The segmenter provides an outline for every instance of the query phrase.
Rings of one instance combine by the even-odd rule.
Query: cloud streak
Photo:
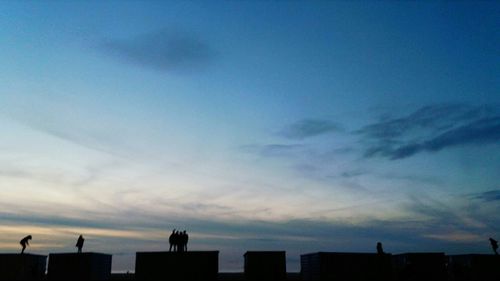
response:
[[[174,31],[164,29],[162,30],[126,39],[108,39],[103,41],[100,48],[105,52],[123,61],[150,68],[158,71],[165,72],[193,70],[199,69],[207,65],[214,57],[215,53],[211,46],[202,38],[193,34],[184,32]]]
[[[473,107],[462,105],[437,105],[422,107],[410,115],[374,123],[366,126],[356,132],[361,135],[364,142],[368,144],[363,156],[367,158],[379,156],[394,160],[407,158],[422,152],[437,152],[449,148],[458,146],[473,145],[496,144],[500,139],[500,114],[490,107]]]
[[[321,135],[342,131],[341,126],[329,120],[315,119],[304,119],[300,120],[286,128],[282,133],[283,136],[290,139],[296,139],[300,140]]]
[[[499,107],[492,105],[473,106],[465,104],[450,103],[427,105],[405,114],[387,117],[350,131],[343,130],[343,126],[327,120],[305,118],[283,127],[280,132],[281,141],[265,145],[254,144],[241,147],[244,152],[251,153],[261,157],[266,157],[281,160],[302,177],[332,184],[336,186],[360,187],[362,182],[375,177],[379,180],[391,179],[413,184],[424,184],[428,186],[443,185],[443,182],[432,176],[421,174],[409,175],[393,173],[374,172],[375,168],[366,166],[362,163],[368,158],[380,158],[395,161],[409,158],[422,153],[434,154],[441,151],[458,147],[476,147],[486,145],[498,145],[500,138],[500,114]],[[335,139],[324,142],[320,145],[312,145],[306,141],[313,137],[331,133],[338,133]],[[350,161],[350,168],[342,161]]]
[[[491,191],[486,191],[481,193],[475,194],[473,196],[474,199],[479,199],[485,202],[493,202],[500,201],[500,190],[489,190]]]
[[[268,144],[262,145],[254,144],[252,145],[246,145],[239,147],[242,151],[256,154],[263,157],[290,157],[301,153],[305,149],[305,145],[297,144]]]

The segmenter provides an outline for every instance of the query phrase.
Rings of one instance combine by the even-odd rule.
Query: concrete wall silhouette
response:
[[[446,261],[445,253],[405,253],[403,254],[393,255],[394,278],[397,280],[447,280]]]
[[[300,279],[305,280],[490,280],[500,280],[500,256],[479,254],[471,254],[446,256],[442,253],[409,253],[393,255],[388,254],[380,255],[373,253],[352,253],[319,252],[301,255],[301,268]],[[135,274],[121,276],[120,280],[243,280],[291,280],[286,271],[286,251],[249,251],[244,254],[244,273],[218,274],[218,251],[194,251],[181,253],[167,252],[136,252],[136,270]],[[0,280],[110,280],[112,255],[96,253],[62,253],[49,255],[47,277],[45,273],[48,256],[27,254],[0,254]]]
[[[218,273],[218,251],[191,251],[187,252],[136,252],[136,265],[135,272],[136,280],[216,280]]]
[[[392,277],[391,255],[380,255],[372,253],[349,253],[327,252],[309,253],[301,256],[301,275],[303,280],[390,280]]]
[[[247,251],[244,255],[244,270],[245,276],[247,280],[286,280],[286,251]]]
[[[0,254],[0,280],[44,280],[45,275],[47,256],[42,255],[24,254]]]
[[[467,254],[465,255],[452,255],[448,256],[448,271],[449,275],[452,280],[500,280],[500,256],[479,254]]]
[[[111,275],[112,256],[107,254],[97,253],[92,253],[67,253],[49,254],[48,279],[51,280],[108,280]]]

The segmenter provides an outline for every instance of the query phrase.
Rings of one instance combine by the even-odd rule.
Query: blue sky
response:
[[[242,270],[242,254],[248,250],[287,250],[289,270],[298,270],[298,254],[316,251],[374,251],[377,240],[383,242],[387,252],[424,251],[445,251],[449,253],[489,253],[488,237],[499,237],[500,108],[498,47],[500,39],[498,27],[499,4],[495,2],[441,2],[225,1],[210,2],[202,1],[2,1],[0,19],[0,205],[0,252],[18,252],[18,240],[28,234],[34,235],[31,252],[41,253],[73,251],[79,233],[87,238],[84,250],[114,253],[113,270],[133,270],[134,252],[165,249],[172,228],[188,229],[191,249],[220,249],[221,270]]]

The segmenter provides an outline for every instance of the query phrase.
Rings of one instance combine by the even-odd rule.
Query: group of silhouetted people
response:
[[[171,234],[169,238],[169,242],[170,246],[169,251],[171,252],[173,248],[174,253],[175,252],[187,252],[187,245],[189,237],[185,230],[181,232],[174,229]]]

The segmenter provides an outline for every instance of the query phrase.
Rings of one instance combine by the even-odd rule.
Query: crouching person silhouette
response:
[[[80,235],[75,246],[76,247],[78,248],[78,253],[82,253],[82,251],[83,245],[85,240],[82,235]]]
[[[20,241],[20,243],[22,247],[21,255],[22,254],[23,254],[26,248],[26,246],[29,246],[29,240],[33,239],[32,238],[32,237],[33,236],[29,235],[25,237]]]

